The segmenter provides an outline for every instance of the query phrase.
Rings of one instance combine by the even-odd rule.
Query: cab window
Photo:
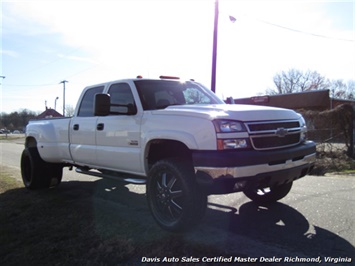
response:
[[[137,113],[136,107],[133,95],[130,87],[128,83],[118,83],[111,85],[109,89],[108,94],[110,94],[111,102],[111,108],[110,110],[112,114],[127,114],[132,115]]]
[[[94,99],[96,94],[101,93],[103,92],[104,86],[99,86],[97,87],[91,88],[86,91],[84,95],[81,103],[79,108],[78,115],[80,117],[89,117],[94,116]]]

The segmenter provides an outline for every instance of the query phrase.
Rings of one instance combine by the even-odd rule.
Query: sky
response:
[[[1,0],[0,7],[1,12],[0,75],[0,97],[0,112],[8,113],[26,108],[36,112],[43,112],[46,106],[62,113],[63,103],[63,80],[67,80],[65,103],[75,108],[79,96],[85,86],[118,79],[134,78],[138,75],[148,78],[157,78],[161,75],[179,76],[183,79],[194,79],[211,88],[211,76],[214,14],[215,0],[93,0],[89,1],[77,0],[46,1],[42,0]],[[241,98],[264,94],[268,88],[273,88],[273,75],[294,68],[304,71],[316,71],[328,79],[355,80],[355,0],[342,1],[268,0],[219,0],[218,50],[217,56],[216,92],[223,100],[227,97]],[[234,23],[230,21],[229,16],[237,18]]]

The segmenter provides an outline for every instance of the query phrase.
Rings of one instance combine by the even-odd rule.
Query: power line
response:
[[[288,27],[273,23],[264,20],[258,19],[256,19],[256,20],[265,24],[277,27],[282,29],[304,34],[310,35],[316,37],[322,38],[335,40],[342,41],[351,42],[355,42],[355,40],[335,37],[324,35],[304,31]]]
[[[236,18],[240,19],[241,17],[245,17],[248,19],[254,20],[264,24],[272,26],[286,30],[298,33],[309,35],[315,37],[321,38],[334,40],[348,42],[355,42],[355,39],[349,39],[336,37],[327,35],[319,34],[311,32],[303,31],[305,30],[300,30],[293,28],[274,23],[245,14],[244,15],[238,16],[239,17],[229,15],[230,20],[233,22],[237,19]],[[230,12],[228,11],[223,11],[223,13],[230,14]]]
[[[56,83],[50,83],[46,84],[3,84],[4,86],[19,87],[37,87],[54,86],[58,84]],[[70,78],[74,76],[78,75],[92,69],[96,68],[101,64],[97,64],[97,65],[92,66],[84,69],[80,71],[70,75],[66,76],[66,78]]]
[[[84,46],[77,47],[68,51],[68,52],[62,54],[65,56],[60,57],[46,63],[34,68],[20,72],[17,75],[16,73],[11,75],[12,76],[20,76],[28,74],[39,69],[41,69],[47,66],[57,62],[57,61],[64,60],[66,55],[69,55],[81,49],[86,46],[82,45]]]
[[[50,83],[46,84],[3,84],[4,86],[15,87],[37,87],[54,86],[58,84],[56,83]],[[78,75],[92,69],[96,68],[101,64],[96,64],[96,65],[86,68],[80,71],[70,75],[66,76],[66,78],[70,78],[74,76]]]
[[[29,84],[3,84],[3,86],[9,86],[24,87],[37,87],[52,86],[57,85],[57,83],[54,83],[50,84],[31,84],[33,85]]]

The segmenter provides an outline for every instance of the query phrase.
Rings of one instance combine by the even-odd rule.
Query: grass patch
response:
[[[18,188],[22,186],[22,184],[20,183],[9,174],[5,172],[0,172],[0,193],[2,193],[8,190]]]
[[[24,137],[21,133],[21,135],[15,135],[9,134],[6,136],[5,134],[1,134],[0,136],[0,140],[13,140],[24,139]]]

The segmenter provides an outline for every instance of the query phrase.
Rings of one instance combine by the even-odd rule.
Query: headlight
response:
[[[306,122],[304,118],[303,117],[302,115],[299,120],[300,120],[300,126],[302,127],[306,127]]]
[[[238,132],[242,132],[246,131],[245,128],[244,124],[240,122],[231,120],[214,120],[213,122],[217,133],[227,133]]]
[[[307,139],[307,128],[305,120],[301,115],[300,120],[301,135],[300,138],[301,136],[301,141],[303,141]]]
[[[250,147],[249,137],[247,133],[246,128],[242,122],[231,120],[214,120],[213,123],[215,127],[216,132],[219,133],[217,139],[217,150],[242,149],[246,149]]]

